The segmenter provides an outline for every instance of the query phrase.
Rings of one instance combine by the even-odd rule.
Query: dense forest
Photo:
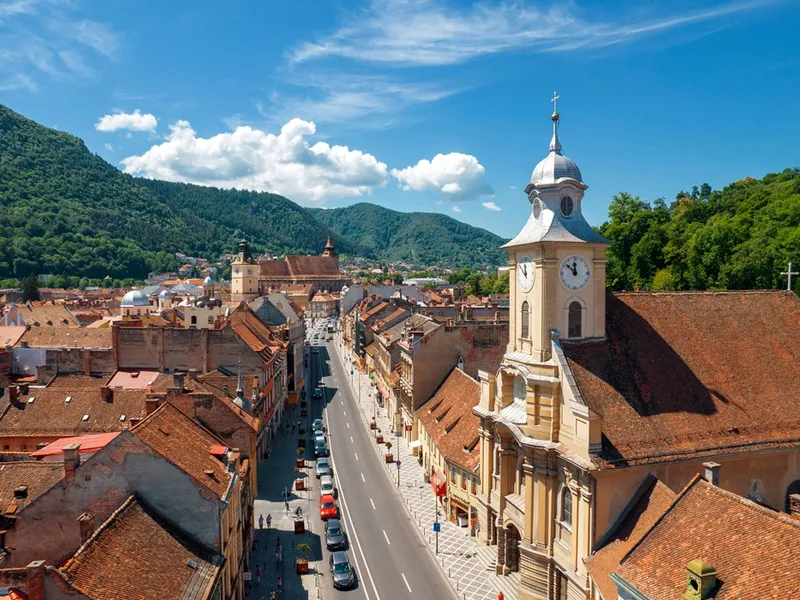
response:
[[[53,129],[45,128],[0,104],[0,279],[23,279],[32,273],[95,278],[144,278],[150,271],[176,268],[175,252],[215,260],[222,252],[234,252],[240,238],[247,235],[255,252],[321,254],[330,231],[329,226],[315,218],[321,211],[308,210],[277,194],[218,189],[187,184],[139,179],[128,176],[89,151],[79,138]],[[437,240],[461,239],[466,245],[459,257],[468,265],[484,265],[483,245],[470,246],[470,239],[482,240],[488,233],[450,219],[440,232],[436,226],[421,227],[418,239],[408,230],[402,236],[402,250],[367,245],[334,231],[334,240],[341,253],[369,258],[399,257],[409,260],[420,254],[439,261]],[[440,222],[439,215],[417,215],[435,222]],[[387,228],[400,227],[399,223],[387,222]],[[451,249],[443,246],[445,254],[451,254]]]
[[[360,203],[346,207],[329,210],[312,209],[314,217],[335,232],[362,246],[375,255],[390,260],[402,260],[425,265],[439,264],[445,267],[473,266],[478,268],[495,266],[507,263],[507,255],[500,247],[506,240],[486,230],[474,227],[438,213],[405,213],[366,203]]]
[[[625,192],[614,196],[609,207],[609,220],[597,230],[613,242],[609,255],[607,278],[608,286],[613,289],[683,290],[785,288],[787,279],[780,274],[792,260],[795,267],[800,266],[800,169],[794,168],[759,179],[746,178],[731,184],[720,190],[713,190],[706,184],[689,192],[680,192],[670,205],[660,198],[651,205]]]

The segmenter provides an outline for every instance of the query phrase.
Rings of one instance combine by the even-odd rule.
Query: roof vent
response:
[[[89,420],[89,414],[84,414],[81,421],[86,422]]]
[[[65,403],[70,403],[72,399],[72,396],[67,396],[65,399]]]
[[[683,596],[687,600],[705,600],[711,597],[716,588],[717,580],[717,573],[714,567],[710,564],[702,559],[696,559],[686,564],[687,574],[687,586]]]
[[[30,404],[34,403],[36,397],[32,396],[28,398],[27,403]]]
[[[190,559],[188,560],[187,561],[187,565],[191,568],[197,570],[199,566],[197,562],[195,560],[191,559]]]
[[[14,491],[14,498],[19,499],[25,499],[28,495],[28,486],[22,485],[17,487]]]
[[[126,418],[126,415],[124,414],[122,414],[119,419],[120,422],[125,422]]]

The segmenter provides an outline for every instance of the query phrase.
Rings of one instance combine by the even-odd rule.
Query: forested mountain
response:
[[[627,193],[615,194],[609,207],[609,221],[597,229],[614,243],[609,254],[607,279],[610,288],[625,289],[679,290],[785,288],[787,279],[780,274],[792,260],[795,268],[800,266],[800,169],[792,168],[776,174],[768,174],[762,179],[745,178],[717,191],[705,184],[689,193],[681,192],[669,206],[663,199],[656,200],[652,206]],[[792,285],[795,291],[800,290],[800,285]]]
[[[442,214],[434,213],[403,213],[366,203],[359,203],[348,207],[333,209],[310,209],[315,218],[340,235],[370,250],[373,254],[392,260],[410,260],[419,264],[432,264],[438,262],[446,266],[457,266],[469,265],[485,267],[507,263],[507,255],[500,247],[506,240],[488,231],[468,225]]]
[[[222,252],[233,252],[242,235],[247,236],[256,252],[285,253],[321,253],[330,230],[314,217],[321,211],[310,211],[279,195],[212,188],[134,178],[123,173],[90,152],[79,138],[38,124],[0,105],[0,279],[47,273],[94,277],[143,278],[150,270],[166,270],[176,266],[174,252],[214,259]],[[339,252],[376,258],[392,255],[409,259],[422,247],[425,256],[439,261],[438,247],[452,257],[451,239],[459,239],[467,242],[460,255],[465,265],[474,266],[484,263],[483,239],[491,234],[438,215],[429,215],[431,223],[445,222],[442,233],[433,225],[421,226],[417,240],[413,231],[396,236],[403,249],[370,246],[333,233]],[[399,224],[386,222],[389,229]]]

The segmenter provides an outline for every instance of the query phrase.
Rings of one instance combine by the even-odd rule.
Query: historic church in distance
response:
[[[510,330],[507,351],[497,373],[480,372],[481,399],[473,411],[479,417],[481,488],[478,500],[479,543],[496,547],[496,571],[513,579],[520,600],[656,597],[644,573],[638,579],[633,562],[624,563],[635,545],[699,474],[755,507],[790,512],[800,488],[800,413],[796,394],[800,375],[800,300],[789,291],[657,292],[606,293],[606,252],[610,244],[587,223],[582,212],[587,187],[577,165],[563,154],[558,129],[559,115],[554,106],[552,137],[548,155],[535,167],[526,191],[531,213],[518,235],[505,245],[510,265]],[[660,580],[680,597],[692,584],[694,558],[713,562],[721,574],[738,552],[750,552],[761,543],[754,538],[750,547],[727,545],[720,539],[707,545],[700,530],[684,533],[693,541],[659,563]]]

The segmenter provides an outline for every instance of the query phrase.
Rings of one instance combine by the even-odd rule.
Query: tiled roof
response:
[[[287,256],[286,261],[289,271],[293,277],[298,278],[305,276],[324,276],[331,278],[346,277],[340,273],[336,259],[332,257],[314,256]]]
[[[284,260],[260,260],[258,263],[260,275],[264,277],[289,277],[289,271],[287,262]]]
[[[8,511],[12,504],[16,502],[16,509],[19,510],[30,503],[43,494],[64,477],[63,463],[31,461],[22,461],[20,462],[6,462],[0,463],[0,514]],[[23,499],[15,500],[14,491],[21,486],[27,486],[27,496]]]
[[[687,585],[686,564],[696,559],[701,559],[715,567],[720,585],[714,596],[714,600],[739,600],[745,598],[793,599],[800,597],[800,521],[758,505],[746,499],[709,484],[698,476],[683,491],[673,505],[623,560],[617,573],[651,600],[681,599]]]
[[[360,314],[360,318],[362,322],[365,322],[372,317],[378,314],[389,306],[389,304],[385,302],[380,302],[371,308]]]
[[[374,357],[376,350],[375,343],[373,342],[366,346],[364,350],[367,355],[374,358]]]
[[[219,497],[223,497],[226,493],[232,478],[224,463],[210,453],[212,446],[225,443],[195,422],[167,401],[154,412],[132,429],[133,433],[148,445],[183,470],[201,484],[215,492]]]
[[[387,325],[392,323],[406,314],[410,314],[405,309],[401,308],[397,308],[391,313],[381,319],[377,321],[373,325],[373,331],[379,332],[383,330]]]
[[[79,454],[83,455],[93,453],[104,447],[116,437],[121,432],[109,432],[111,433],[90,434],[82,436],[75,436],[59,438],[41,449],[31,453],[31,457],[37,459],[41,459],[45,457],[63,457],[63,448],[68,445],[73,444],[79,444]]]
[[[35,388],[31,387],[27,395],[20,394],[19,401],[8,405],[0,417],[0,436],[55,436],[60,437],[125,430],[132,419],[142,419],[145,415],[145,392],[141,390],[111,390],[111,402],[101,399],[101,388]],[[125,414],[125,420],[119,420]]]
[[[273,358],[274,352],[282,348],[283,344],[246,304],[242,302],[229,318],[227,323],[236,333],[252,350],[260,355],[265,362]]]
[[[140,600],[145,598],[163,600],[203,600],[210,583],[217,577],[222,559],[207,548],[203,548],[132,495],[78,551],[61,571],[72,586],[90,600]]]
[[[611,574],[617,571],[623,558],[642,538],[672,505],[677,495],[653,475],[648,475],[617,521],[599,543],[600,549],[587,559],[586,565],[589,572],[600,591],[604,600],[617,600],[617,587],[611,579]]]
[[[92,376],[69,374],[59,374],[47,383],[47,389],[65,389],[88,388],[99,388],[103,386],[108,379],[108,375]]]
[[[449,460],[468,470],[472,470],[477,466],[479,459],[478,429],[481,421],[471,410],[480,402],[480,384],[459,369],[455,367],[448,377],[438,390],[435,395],[417,410],[417,415],[441,453]]]
[[[800,379],[800,301],[792,292],[754,292],[631,293],[607,296],[607,341],[562,344],[580,393],[588,406],[602,417],[603,452],[593,460],[602,468],[616,465],[637,464],[756,449],[760,447],[800,446],[800,414],[797,410],[797,383]]]
[[[78,321],[65,305],[48,303],[31,302],[31,303],[14,304],[16,308],[28,324],[34,327],[54,327],[56,328],[77,326],[81,325]]]
[[[110,349],[112,345],[112,330],[108,328],[63,327],[33,327],[23,335],[17,346],[26,343],[32,348],[79,348]]]
[[[113,388],[136,389],[144,389],[151,385],[159,376],[159,371],[139,370],[125,369],[116,371],[108,381],[107,385]]]
[[[16,344],[26,331],[26,326],[0,326],[0,348],[8,346],[13,346]]]

